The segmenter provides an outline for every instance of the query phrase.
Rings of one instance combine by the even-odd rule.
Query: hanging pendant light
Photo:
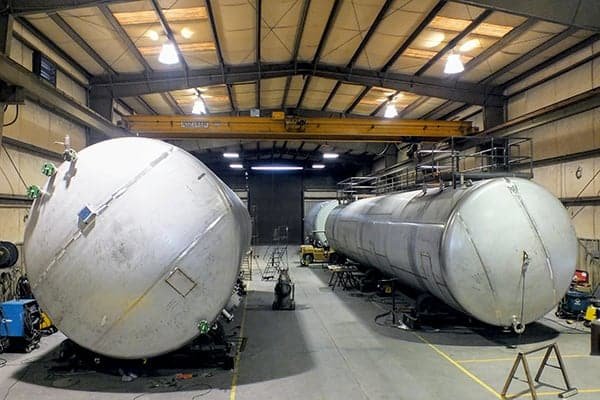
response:
[[[198,97],[195,101],[192,110],[192,114],[200,115],[202,114],[206,114],[206,107],[203,100],[202,99]]]
[[[158,58],[158,61],[163,64],[170,65],[179,63],[179,58],[176,51],[174,44],[170,42],[167,42],[162,45],[162,48]]]
[[[460,54],[450,54],[446,62],[444,70],[444,73],[449,74],[455,74],[460,73],[464,71],[464,66],[460,58]]]
[[[395,106],[395,105],[390,102],[387,103],[384,113],[384,117],[387,118],[394,118],[398,116],[398,112]]]

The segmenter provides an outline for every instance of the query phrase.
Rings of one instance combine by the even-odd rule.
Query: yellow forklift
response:
[[[313,263],[320,263],[339,264],[344,262],[346,258],[335,252],[336,251],[327,246],[321,246],[310,244],[300,245],[300,252],[301,264],[304,266],[308,266]]]

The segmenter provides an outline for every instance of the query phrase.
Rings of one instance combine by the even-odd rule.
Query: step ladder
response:
[[[266,262],[266,266],[262,273],[261,280],[267,280],[274,279],[280,273],[282,269],[288,269],[288,264],[287,245],[283,246],[273,246],[268,248],[264,258]]]

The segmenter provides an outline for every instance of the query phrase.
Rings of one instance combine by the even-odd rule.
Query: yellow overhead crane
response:
[[[455,121],[418,120],[368,118],[317,118],[290,116],[274,113],[273,117],[262,117],[163,115],[135,115],[123,117],[125,127],[139,136],[162,139],[223,139],[276,140],[339,141],[389,142],[400,141],[402,137],[414,137],[439,138],[468,135],[474,132],[471,122]]]

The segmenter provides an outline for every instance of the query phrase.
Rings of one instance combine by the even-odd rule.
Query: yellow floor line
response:
[[[493,362],[510,361],[514,361],[516,357],[517,356],[513,357],[500,358],[478,359],[471,359],[457,360],[458,363],[486,363]],[[563,358],[582,358],[591,357],[590,355],[562,355]],[[538,357],[528,357],[528,360],[534,360],[539,359],[540,361],[544,357],[540,356]]]
[[[238,377],[239,373],[240,366],[241,352],[239,347],[236,350],[236,354],[234,368],[231,385],[230,394],[230,400],[235,400],[236,398]],[[247,303],[248,295],[247,294],[244,300],[239,336],[240,339],[238,343],[240,347],[243,336],[246,316]],[[250,290],[250,282],[247,282],[247,292],[251,291]]]
[[[431,348],[438,354],[449,362],[471,379],[485,389],[494,395],[497,399],[502,399],[502,396],[494,389],[465,368],[443,351],[418,334],[413,332],[414,335]]]

